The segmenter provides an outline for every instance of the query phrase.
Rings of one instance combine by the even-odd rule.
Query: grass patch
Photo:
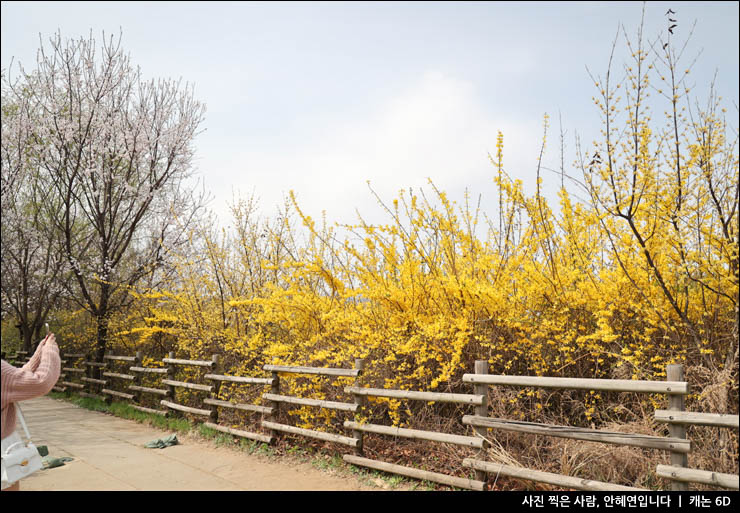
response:
[[[251,440],[248,438],[243,438],[239,440],[239,449],[249,454],[254,454],[260,456],[275,456],[275,449],[269,445],[264,442],[259,442],[256,440]]]
[[[109,407],[104,400],[95,398],[78,396],[68,396],[63,393],[55,392],[50,392],[49,396],[55,399],[64,400],[84,409],[101,412],[109,412]]]
[[[193,423],[186,418],[176,417],[171,417],[150,413],[140,411],[135,409],[127,403],[117,402],[113,402],[110,406],[110,413],[116,416],[127,419],[150,425],[162,430],[183,433],[187,433],[194,429]]]
[[[327,471],[330,470],[337,470],[346,466],[341,456],[337,455],[330,455],[322,454],[314,457],[311,461],[312,466],[321,470]]]
[[[218,447],[227,446],[234,446],[234,441],[233,436],[208,427],[203,424],[199,424],[196,429],[198,433],[202,438],[213,441]]]
[[[275,455],[275,449],[269,445],[263,442],[258,442],[254,441],[253,444],[254,450],[249,454],[254,454],[271,457]]]
[[[170,417],[144,412],[134,409],[131,405],[121,402],[112,402],[110,405],[101,399],[85,397],[56,392],[51,392],[48,396],[54,399],[62,400],[92,411],[107,413],[124,419],[131,420],[157,428],[165,431],[181,433],[188,433],[194,429],[193,423],[186,418]]]

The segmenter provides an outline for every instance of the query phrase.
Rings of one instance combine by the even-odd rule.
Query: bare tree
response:
[[[615,259],[631,282],[670,333],[678,325],[686,335],[683,341],[684,349],[693,348],[711,368],[713,364],[706,346],[710,337],[721,348],[727,368],[732,364],[735,352],[732,333],[737,331],[739,244],[738,213],[738,137],[723,115],[713,86],[706,106],[691,110],[688,77],[693,62],[688,66],[679,65],[689,39],[677,50],[670,38],[665,42],[660,35],[652,44],[644,38],[642,23],[634,39],[625,36],[632,58],[625,66],[624,79],[615,83],[612,67],[615,39],[605,77],[591,77],[601,93],[597,103],[602,113],[605,135],[589,165],[582,164],[584,179]],[[657,93],[667,105],[665,127],[651,120],[649,92]],[[636,267],[627,261],[634,256],[649,277],[638,285]],[[658,292],[649,299],[647,292],[650,286]],[[625,105],[621,108],[619,93],[624,95]],[[666,301],[663,309],[656,301]]]

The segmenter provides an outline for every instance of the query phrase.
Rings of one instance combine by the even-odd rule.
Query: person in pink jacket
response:
[[[42,396],[48,393],[52,389],[59,377],[61,369],[61,362],[58,347],[53,333],[49,333],[39,345],[28,363],[19,368],[12,366],[2,359],[1,378],[1,384],[0,433],[4,449],[6,439],[15,432],[16,424],[16,409],[14,403]],[[19,491],[19,481],[4,489],[2,491]],[[3,481],[2,487],[7,486]]]

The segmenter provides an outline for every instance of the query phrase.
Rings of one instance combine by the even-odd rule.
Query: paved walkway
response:
[[[84,409],[66,402],[44,397],[23,402],[23,412],[36,445],[48,445],[50,456],[59,457],[68,456],[75,459],[61,467],[39,471],[21,482],[21,490],[118,490],[338,490],[342,491],[379,490],[364,485],[354,478],[334,476],[313,467],[309,463],[276,462],[226,448],[214,448],[203,442],[185,440],[182,444],[164,449],[149,449],[142,447],[146,442],[172,434],[139,423]]]

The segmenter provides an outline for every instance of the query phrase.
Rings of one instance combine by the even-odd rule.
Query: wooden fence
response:
[[[280,394],[280,374],[293,374],[335,377],[347,377],[356,378],[361,374],[363,365],[361,360],[356,360],[354,369],[338,368],[323,368],[296,366],[265,365],[262,369],[272,373],[270,393],[263,394],[263,398],[271,403],[270,420],[262,420],[262,426],[272,431],[274,438],[282,432],[303,436],[344,445],[357,449],[361,447],[362,439],[329,432],[300,428],[279,422],[281,406],[285,404],[323,408],[334,410],[355,413],[359,406],[355,403],[348,403],[305,398]]]
[[[262,368],[272,377],[227,375],[221,372],[219,355],[213,355],[212,360],[177,360],[173,352],[162,360],[163,367],[143,367],[141,353],[131,356],[104,355],[105,362],[93,362],[87,354],[62,354],[62,373],[54,390],[101,398],[110,403],[114,397],[129,402],[136,410],[163,415],[188,414],[204,418],[203,424],[211,429],[269,444],[285,433],[332,442],[352,450],[342,456],[347,463],[404,476],[472,490],[486,490],[489,476],[505,476],[548,484],[559,488],[594,491],[635,491],[640,489],[580,477],[557,474],[484,460],[489,429],[644,448],[669,452],[671,465],[656,465],[656,475],[667,480],[672,490],[687,490],[690,482],[738,490],[738,475],[689,468],[687,455],[691,452],[691,442],[686,436],[686,425],[714,426],[729,429],[738,429],[738,415],[686,412],[683,399],[689,392],[689,385],[684,379],[682,365],[668,365],[666,381],[651,381],[490,375],[485,361],[476,361],[474,373],[463,375],[463,381],[472,387],[471,393],[447,393],[371,388],[354,385],[341,390],[352,397],[352,402],[330,401],[281,394],[281,375],[361,378],[365,364],[364,360],[356,360],[353,368],[326,368],[295,366],[266,365]],[[667,395],[668,410],[655,410],[655,421],[669,424],[669,436],[665,437],[527,422],[488,416],[489,386],[661,394]],[[466,435],[403,428],[362,422],[358,416],[369,397],[413,401],[456,403],[473,409],[473,415],[463,415],[460,421],[471,433]],[[476,456],[463,459],[459,468],[448,474],[427,471],[363,457],[363,439],[366,434],[390,436],[463,446],[475,451]],[[290,405],[336,410],[352,416],[341,425],[349,434],[301,428],[281,421],[281,409]],[[219,421],[219,412],[223,408],[261,416],[259,433],[222,425]],[[264,387],[259,399],[262,404],[237,402],[225,397],[224,385]],[[206,369],[199,382],[183,381],[177,373],[183,367]],[[177,392],[187,388],[198,404],[193,406],[179,402]],[[28,360],[28,356],[19,352],[8,360],[18,365]],[[451,474],[475,472],[475,478]]]
[[[685,461],[685,455],[690,452],[690,441],[683,437],[660,437],[573,427],[526,422],[476,415],[463,417],[463,423],[477,428],[496,429],[549,436],[670,451],[672,462]],[[669,394],[671,408],[679,409],[683,404],[682,397],[689,393],[688,383],[681,381],[656,382],[652,381],[571,378],[507,376],[480,374],[464,374],[463,382],[484,385],[536,387],[561,389],[643,393],[658,393]],[[484,462],[476,459],[468,458],[463,461],[463,466],[477,470],[506,476],[527,479],[557,486],[593,491],[640,490],[613,484],[537,471],[498,463]],[[685,489],[683,482],[672,479],[672,489]],[[670,377],[680,366],[669,366],[668,373]],[[673,396],[681,396],[680,403]]]
[[[161,385],[161,383],[156,383],[157,378],[168,373],[168,368],[153,367],[144,367],[142,361],[141,353],[137,353],[136,365],[130,367],[129,371],[134,377],[132,384],[128,385],[127,389],[133,393],[134,397],[131,406],[138,411],[166,416],[169,411],[158,408],[161,397],[170,397],[170,390],[161,388],[153,385]]]
[[[477,413],[481,413],[480,408],[486,408],[487,394],[480,394],[478,389],[472,394],[447,393],[354,387],[349,387],[344,390],[354,395],[356,404],[361,405],[367,397],[379,397],[410,401],[439,402],[455,403],[475,407]],[[345,454],[342,458],[348,463],[373,469],[460,488],[482,491],[486,488],[485,475],[476,474],[477,479],[473,479],[434,472],[378,461],[357,455]],[[369,433],[459,445],[480,450],[484,449],[485,441],[480,437],[411,429],[345,420],[344,427],[352,429],[356,433]]]
[[[60,381],[57,382],[57,387],[61,388],[61,391],[66,391],[73,389],[79,392],[85,390],[85,384],[80,381],[82,377],[86,374],[86,369],[79,366],[85,356],[84,354],[62,353],[61,355],[62,367],[60,375]]]

